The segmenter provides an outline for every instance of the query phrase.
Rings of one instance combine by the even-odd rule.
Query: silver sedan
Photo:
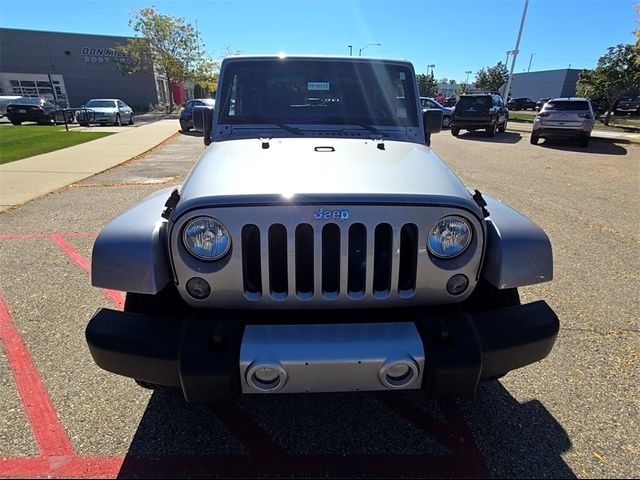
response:
[[[83,108],[77,112],[77,121],[82,126],[87,126],[94,123],[99,124],[112,124],[119,126],[125,123],[132,125],[134,122],[134,117],[133,110],[125,103],[121,100],[117,99],[92,99],[83,106]]]

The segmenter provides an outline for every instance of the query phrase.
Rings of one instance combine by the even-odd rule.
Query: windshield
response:
[[[459,110],[467,109],[484,110],[488,110],[492,105],[492,101],[491,97],[487,96],[470,96],[466,97],[462,95],[456,105],[456,109],[461,109]]]
[[[42,99],[38,98],[18,98],[20,99],[11,100],[12,105],[13,104],[32,105],[40,105],[42,101]]]
[[[262,123],[336,125],[364,125],[417,127],[419,123],[413,86],[413,72],[407,66],[382,63],[345,61],[270,59],[230,63],[226,65],[220,99],[219,124],[258,124]]]
[[[554,101],[552,102],[548,102],[545,106],[545,110],[589,110],[589,105],[587,101]]]
[[[116,102],[112,100],[91,100],[84,106],[88,107],[99,108],[115,108],[116,106]]]

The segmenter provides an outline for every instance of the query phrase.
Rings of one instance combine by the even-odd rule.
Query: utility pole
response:
[[[435,75],[434,74],[434,70],[435,64],[430,64],[428,65],[427,66],[427,75],[429,75],[429,69],[431,69],[431,76]]]
[[[348,45],[349,51],[349,56],[352,56],[352,47],[353,49],[352,45]]]
[[[512,58],[512,62],[506,86],[505,85],[504,98],[507,102],[509,94],[512,80],[513,71],[515,67],[517,56],[519,52],[519,47],[522,33],[526,17],[529,0],[525,0],[525,3],[520,25],[519,32],[517,38],[515,49],[514,49]]]

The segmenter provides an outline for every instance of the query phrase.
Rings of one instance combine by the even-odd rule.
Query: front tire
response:
[[[16,126],[19,126],[23,123],[20,121],[12,121],[11,123]]]
[[[184,302],[173,285],[169,285],[156,294],[144,294],[129,292],[126,293],[124,311],[134,313],[173,318],[184,318],[188,313],[188,307]]]
[[[180,119],[180,123],[181,131],[184,132],[188,132],[190,129],[186,121],[182,119]]]
[[[451,134],[455,137],[457,137],[458,136],[460,132],[460,128],[458,127],[451,127]]]
[[[539,140],[539,136],[532,134],[530,138],[530,143],[534,145],[537,145]]]
[[[129,125],[133,125],[135,122],[133,113],[132,115],[131,113],[130,118],[128,124]]]
[[[489,137],[495,137],[497,130],[497,122],[496,122],[486,129],[486,135]]]
[[[114,125],[119,127],[122,126],[121,118],[119,114],[116,115],[116,120],[114,124]]]

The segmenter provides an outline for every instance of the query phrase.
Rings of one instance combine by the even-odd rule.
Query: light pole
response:
[[[506,54],[505,67],[508,67],[508,60],[510,55],[515,53],[515,51],[513,50],[509,50],[505,52],[507,53]]]
[[[515,48],[513,52],[512,62],[507,82],[505,88],[503,97],[507,102],[509,94],[512,80],[513,71],[515,67],[516,59],[519,52],[519,46],[526,17],[529,0],[525,0],[525,3],[521,20]]]
[[[352,56],[352,45],[348,45],[349,51],[349,56]]]
[[[536,53],[532,53],[530,59],[527,71],[528,73],[530,70],[530,68],[532,63],[533,57],[535,54]]]
[[[431,74],[433,77],[434,71],[435,70],[433,70],[435,66],[435,64],[430,64],[428,65],[427,66],[427,76],[429,73],[429,69],[431,69]]]
[[[465,71],[466,75],[466,77],[464,85],[464,93],[468,92],[467,91],[468,85],[468,81],[469,75],[473,72],[471,71]]]
[[[359,56],[361,56],[363,50],[367,48],[369,46],[381,46],[381,44],[377,43],[370,43],[359,49]]]

